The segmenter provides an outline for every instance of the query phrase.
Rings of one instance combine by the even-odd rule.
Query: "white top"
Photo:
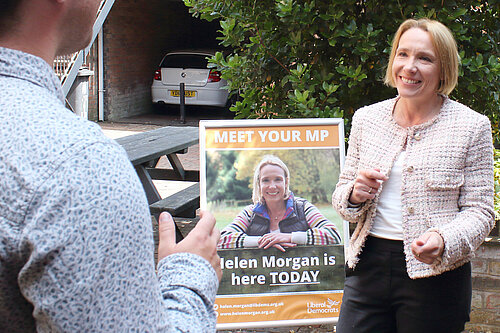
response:
[[[405,158],[406,152],[402,151],[397,157],[392,168],[388,179],[384,184],[383,188],[380,194],[379,201],[377,205],[376,213],[370,233],[371,235],[376,237],[394,240],[403,240],[401,200],[401,181],[403,166],[403,162]]]

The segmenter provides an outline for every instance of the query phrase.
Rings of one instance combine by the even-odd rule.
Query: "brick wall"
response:
[[[466,327],[470,332],[500,332],[500,237],[492,237],[481,246],[476,253],[476,258],[472,260],[473,291],[471,320]]]
[[[125,117],[151,112],[151,95],[150,88],[154,72],[166,51],[182,48],[207,48],[216,46],[216,31],[219,25],[215,22],[209,23],[193,18],[181,1],[149,0],[121,0],[115,2],[104,25],[104,58],[105,120],[115,120]]]
[[[94,73],[93,75],[89,77],[89,90],[88,113],[88,119],[92,121],[98,121],[98,73],[98,55],[97,38],[92,46],[83,66],[86,67]]]

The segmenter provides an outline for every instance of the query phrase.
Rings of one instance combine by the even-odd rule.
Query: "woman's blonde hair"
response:
[[[391,52],[388,65],[385,76],[384,83],[395,88],[394,74],[392,68],[397,49],[402,35],[411,28],[418,28],[429,33],[431,37],[432,43],[437,53],[439,59],[440,69],[440,76],[441,80],[437,92],[441,94],[448,95],[452,92],[458,82],[459,58],[456,42],[451,31],[444,25],[437,21],[425,18],[417,20],[413,19],[409,19],[403,22],[398,29],[393,40]]]
[[[262,168],[267,165],[274,165],[279,167],[284,170],[285,178],[285,188],[284,199],[288,198],[290,194],[289,185],[290,175],[289,170],[285,164],[277,157],[273,155],[265,155],[254,170],[253,187],[252,199],[255,204],[259,203],[264,204],[260,183],[260,173]]]

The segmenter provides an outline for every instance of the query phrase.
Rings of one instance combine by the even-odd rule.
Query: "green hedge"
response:
[[[230,81],[229,90],[239,92],[240,98],[231,108],[238,118],[342,117],[347,118],[348,129],[353,112],[358,108],[394,96],[396,91],[383,85],[382,81],[393,35],[401,22],[408,18],[430,17],[446,24],[453,32],[457,40],[462,61],[459,83],[451,97],[488,116],[492,121],[495,139],[499,142],[499,82],[500,78],[498,0],[486,1],[464,0],[460,1],[314,0],[183,0],[193,14],[207,20],[220,20],[221,32],[220,43],[231,51],[227,56],[219,52],[213,59],[214,65],[222,69],[223,77]]]

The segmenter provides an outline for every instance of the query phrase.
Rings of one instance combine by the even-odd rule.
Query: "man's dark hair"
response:
[[[17,10],[23,0],[0,0],[0,35],[4,34],[11,29],[16,20],[17,14]]]

